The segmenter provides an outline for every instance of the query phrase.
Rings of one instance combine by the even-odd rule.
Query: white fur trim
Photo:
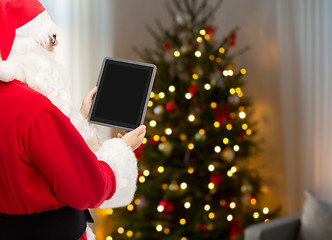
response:
[[[49,36],[51,36],[57,32],[57,28],[56,24],[52,21],[50,17],[46,11],[44,11],[38,15],[33,19],[29,22],[22,26],[16,29],[16,38],[30,38],[34,39],[37,43],[47,46],[49,43]]]
[[[138,173],[137,164],[137,160],[131,148],[126,145],[121,139],[117,138],[113,138],[105,141],[97,155],[99,159],[100,159],[108,163],[108,164],[112,169],[115,175],[116,181],[116,191],[112,198],[106,201],[99,207],[104,208],[113,208],[125,206],[129,204],[132,200],[134,196],[136,189],[137,177]]]
[[[86,229],[87,236],[87,240],[95,240],[96,239],[95,235],[92,230],[88,225]]]
[[[1,61],[0,64],[0,81],[9,82],[15,79],[16,74],[16,70],[15,66],[8,61]]]

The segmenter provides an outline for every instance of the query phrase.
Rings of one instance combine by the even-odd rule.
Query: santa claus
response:
[[[87,239],[86,222],[91,217],[86,209],[100,207],[111,208],[125,206],[131,202],[136,189],[137,171],[137,161],[133,152],[142,142],[146,129],[144,125],[122,136],[100,142],[96,130],[86,120],[91,104],[92,97],[96,90],[92,89],[83,102],[81,109],[76,109],[70,105],[69,94],[67,90],[68,76],[62,65],[55,60],[53,49],[57,44],[56,27],[42,5],[36,0],[0,0],[0,110],[0,239],[14,239],[53,240],[66,239],[70,240]]]

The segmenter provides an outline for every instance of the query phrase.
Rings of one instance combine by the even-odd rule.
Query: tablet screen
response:
[[[115,59],[105,59],[104,63],[98,84],[98,88],[90,113],[89,121],[100,124],[129,130],[136,128],[144,122],[146,107],[150,94],[155,72],[155,66],[151,64],[147,64]]]

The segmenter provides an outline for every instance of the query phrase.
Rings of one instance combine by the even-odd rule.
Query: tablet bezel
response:
[[[102,78],[103,74],[106,69],[105,68],[107,61],[113,61],[121,63],[127,63],[140,66],[148,67],[152,68],[152,72],[151,76],[149,80],[149,85],[147,89],[146,99],[145,100],[143,110],[140,121],[139,126],[143,124],[144,122],[145,117],[149,100],[155,77],[156,73],[156,67],[154,64],[146,63],[135,61],[123,59],[110,57],[105,57],[103,61],[96,86],[97,86],[97,91],[93,98],[91,106],[88,117],[88,121],[91,123],[109,127],[125,130],[130,131],[134,129],[136,129],[121,124],[107,123],[101,121],[90,119],[96,116],[92,116],[93,111],[95,107],[96,98],[98,95],[99,87],[102,82]]]

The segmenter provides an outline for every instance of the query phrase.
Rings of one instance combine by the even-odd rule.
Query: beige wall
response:
[[[280,90],[277,27],[275,0],[225,0],[218,12],[215,21],[217,28],[217,37],[222,38],[232,29],[236,26],[240,27],[237,44],[238,49],[247,45],[251,46],[249,51],[236,59],[236,63],[247,68],[247,84],[243,93],[253,98],[255,109],[254,118],[259,121],[258,129],[260,138],[265,139],[262,144],[263,152],[252,161],[253,165],[259,168],[268,190],[268,194],[262,198],[263,206],[274,207],[283,205],[283,214],[287,214],[285,176],[282,135]],[[170,18],[165,8],[164,0],[142,0],[138,1],[130,0],[114,0],[114,32],[113,39],[114,47],[113,52],[115,57],[133,59],[139,59],[132,49],[133,46],[146,47],[154,44],[153,39],[146,30],[145,25],[155,26],[154,21],[157,17],[166,27],[171,25]]]

